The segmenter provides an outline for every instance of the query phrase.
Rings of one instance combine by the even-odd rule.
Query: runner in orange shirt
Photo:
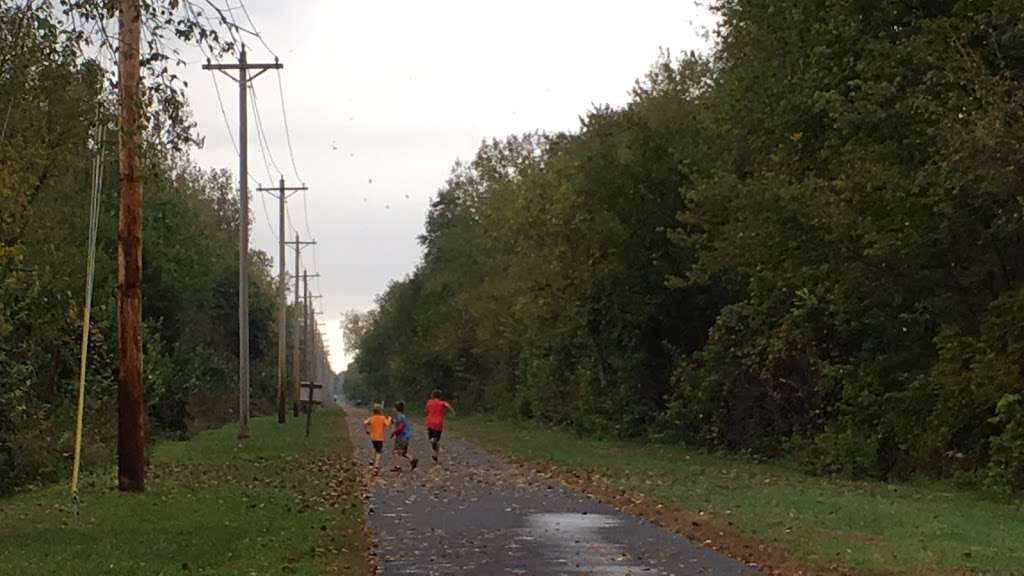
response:
[[[371,441],[374,452],[373,458],[370,463],[375,469],[379,470],[380,459],[386,437],[386,430],[391,424],[391,419],[383,414],[383,408],[381,404],[375,404],[373,407],[373,414],[364,421],[364,428]]]

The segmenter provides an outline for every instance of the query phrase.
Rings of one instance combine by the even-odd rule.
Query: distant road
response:
[[[425,429],[414,424],[412,452],[421,459],[417,471],[390,472],[390,441],[386,448],[379,477],[373,481],[368,522],[375,538],[377,560],[385,576],[414,575],[528,575],[532,576],[691,575],[754,575],[760,573],[734,559],[695,545],[685,539],[648,522],[571,491],[557,481],[541,478],[472,444],[449,436],[443,437],[441,466],[431,462]],[[365,463],[370,461],[371,449],[362,428],[363,412],[349,410],[348,419],[356,455]]]

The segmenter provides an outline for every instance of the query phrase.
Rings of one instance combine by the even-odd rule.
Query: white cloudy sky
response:
[[[264,39],[284,65],[281,77],[298,175],[307,186],[308,228],[319,244],[315,255],[307,249],[303,264],[323,274],[317,283],[335,370],[343,368],[349,360],[341,341],[340,316],[348,309],[368,309],[390,280],[401,278],[412,270],[421,256],[417,241],[429,203],[457,159],[470,159],[482,140],[533,130],[555,131],[576,130],[579,116],[595,104],[623,105],[636,78],[643,75],[663,47],[675,52],[705,49],[713,17],[692,0],[585,1],[567,0],[496,2],[481,0],[387,1],[301,0],[247,0],[246,7]],[[207,144],[193,155],[202,166],[237,168],[237,161],[211,78],[195,64],[186,71],[195,118]],[[298,182],[288,154],[277,77],[270,71],[253,83],[271,154],[289,186]],[[252,244],[276,257],[277,206],[268,197],[265,208],[255,196]],[[250,173],[264,185],[278,178],[278,169],[264,167],[254,124],[250,119]],[[218,80],[232,132],[237,130],[238,87],[222,76]],[[307,219],[301,195],[290,203],[291,222],[306,237]],[[250,37],[249,61],[269,61],[273,58],[259,42]]]

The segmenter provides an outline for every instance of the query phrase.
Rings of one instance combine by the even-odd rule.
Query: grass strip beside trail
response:
[[[54,486],[0,500],[0,572],[15,574],[334,574],[350,576],[370,574],[361,492],[352,458],[343,411],[334,410],[315,413],[311,438],[305,438],[305,419],[291,419],[282,427],[273,417],[252,420],[252,438],[239,443],[236,425],[201,433],[188,442],[161,443],[153,449],[145,494],[117,493],[112,484],[112,472],[83,479],[81,517],[74,522],[66,486]]]
[[[465,438],[500,450],[512,458],[594,473],[614,486],[700,517],[702,521],[768,545],[804,566],[830,573],[1024,575],[1024,512],[1019,501],[1015,503],[939,484],[892,484],[812,477],[784,464],[756,462],[746,457],[702,453],[687,447],[581,438],[571,433],[522,422],[507,422],[476,416],[451,419],[446,428]]]

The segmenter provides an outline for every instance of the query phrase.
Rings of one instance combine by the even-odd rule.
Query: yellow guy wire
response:
[[[97,108],[95,142],[96,152],[93,162],[88,257],[86,277],[86,289],[80,355],[80,372],[78,392],[73,467],[71,485],[71,491],[76,518],[78,516],[78,491],[85,399],[85,387],[90,326],[91,307],[95,269],[96,246],[99,216],[99,208],[103,177],[103,150],[106,128],[99,121],[100,107],[98,103]]]

